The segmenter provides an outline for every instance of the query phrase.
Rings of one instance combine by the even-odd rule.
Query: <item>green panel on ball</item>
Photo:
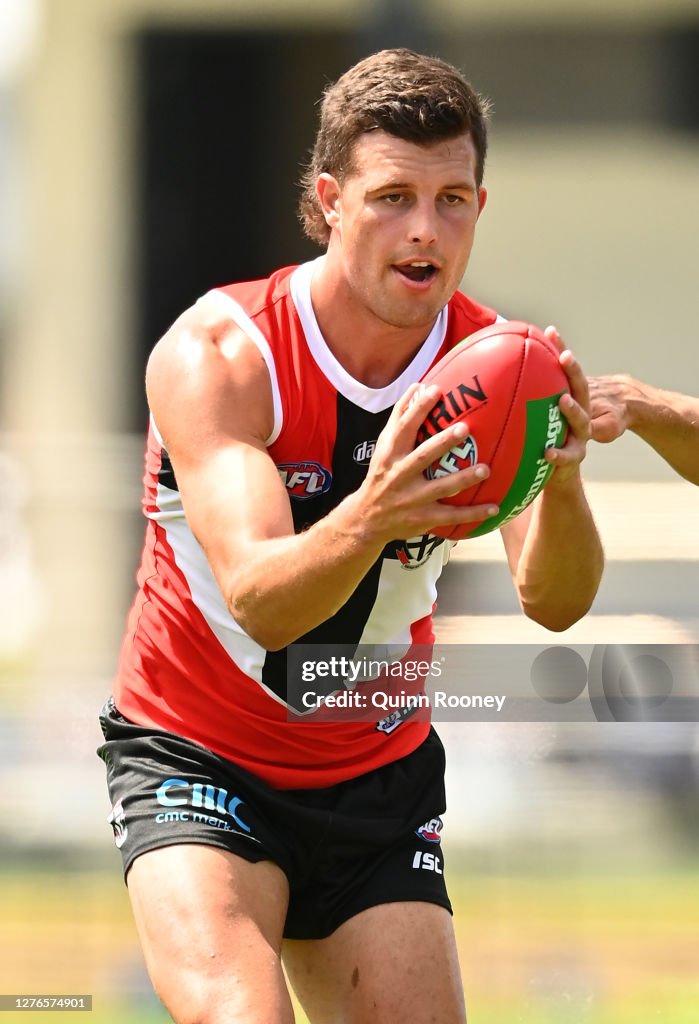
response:
[[[562,447],[566,434],[566,423],[557,405],[564,391],[557,394],[527,402],[526,431],[522,454],[517,472],[509,490],[500,504],[500,511],[498,515],[485,521],[470,533],[470,537],[480,536],[500,527],[518,515],[534,500],[550,477],[554,467],[542,459],[545,448]]]

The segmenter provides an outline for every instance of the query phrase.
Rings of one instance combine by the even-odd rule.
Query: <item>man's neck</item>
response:
[[[393,326],[382,321],[364,306],[357,302],[343,278],[328,267],[327,260],[322,260],[316,270],[311,283],[311,300],[318,325],[329,350],[348,373],[356,380],[369,387],[378,389],[385,387],[398,377],[412,361],[432,330],[434,323],[412,327]]]

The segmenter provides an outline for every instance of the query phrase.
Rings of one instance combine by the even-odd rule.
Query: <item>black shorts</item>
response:
[[[251,862],[271,860],[286,873],[291,894],[283,936],[295,939],[319,939],[329,935],[346,920],[369,907],[389,902],[424,901],[451,909],[444,879],[444,859],[440,841],[445,803],[443,746],[434,729],[412,754],[366,774],[322,789],[277,790],[232,762],[196,743],[168,732],[136,726],[122,716],[110,698],[99,717],[106,742],[97,751],[106,764],[112,808],[110,819],[126,873],[135,858],[146,851],[174,844],[197,843],[223,848]]]

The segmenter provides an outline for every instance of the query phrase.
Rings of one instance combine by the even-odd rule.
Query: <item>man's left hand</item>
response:
[[[564,394],[559,401],[559,408],[568,425],[568,436],[565,444],[561,449],[552,448],[546,450],[544,458],[557,469],[546,486],[554,488],[578,475],[580,465],[585,457],[587,444],[590,438],[590,400],[587,380],[579,363],[571,351],[567,349],[563,340],[555,327],[549,325],[544,333],[555,345],[559,352],[559,362],[568,379],[570,393]]]

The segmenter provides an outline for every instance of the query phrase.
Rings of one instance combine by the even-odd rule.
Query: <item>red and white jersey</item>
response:
[[[388,728],[385,722],[301,722],[288,720],[286,651],[268,652],[247,635],[230,614],[203,551],[189,528],[172,468],[155,423],[151,422],[146,455],[144,509],[148,522],[137,593],[129,618],[115,685],[116,706],[128,718],[141,725],[167,730],[198,742],[279,788],[311,788],[332,785],[407,755],[423,741],[430,723],[405,720],[398,728]],[[352,378],[331,353],[320,332],[310,300],[314,262],[277,271],[269,279],[231,285],[208,293],[258,347],[268,367],[273,392],[274,426],[266,445],[289,495],[296,532],[309,527],[359,487],[366,474],[373,447],[397,399],[459,340],[496,321],[496,313],[457,292],[440,313],[429,335],[404,373],[384,388],[372,389]],[[338,613],[296,642],[305,644],[400,645],[431,644],[437,580],[449,556],[451,542],[427,535],[391,542]]]

